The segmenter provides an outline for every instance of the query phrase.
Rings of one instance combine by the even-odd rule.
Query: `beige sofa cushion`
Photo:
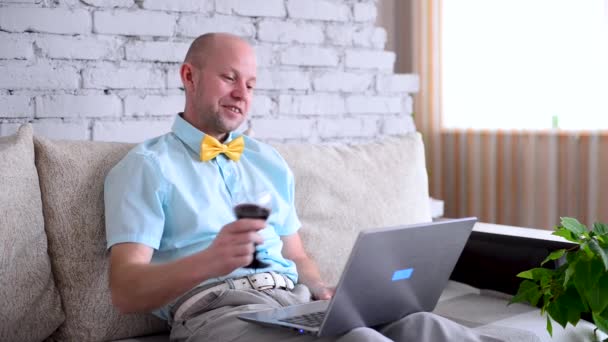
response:
[[[39,184],[34,161],[34,150],[31,125],[23,125],[15,135],[0,138],[0,341],[41,341],[50,335],[64,320],[60,297],[55,285],[47,252],[47,239],[45,235]]]
[[[151,315],[122,315],[112,306],[108,283],[108,253],[106,248],[104,217],[103,185],[107,172],[134,146],[130,144],[120,144],[114,143],[54,141],[35,137],[36,165],[39,171],[40,185],[44,207],[45,222],[49,245],[49,251],[58,288],[62,297],[66,318],[65,323],[53,334],[53,338],[64,341],[104,341],[154,333],[166,330],[165,323]]]
[[[275,146],[287,161],[295,175],[296,189],[296,207],[303,226],[300,232],[303,238],[306,248],[319,265],[323,278],[332,284],[336,284],[358,232],[363,229],[383,227],[431,221],[427,178],[423,144],[420,134],[412,133],[407,135],[389,138],[376,142],[353,145],[321,145],[303,144],[281,145]]]

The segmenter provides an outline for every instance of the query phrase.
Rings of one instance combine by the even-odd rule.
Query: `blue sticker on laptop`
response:
[[[408,279],[411,277],[414,270],[414,268],[406,268],[408,269],[403,269],[395,271],[392,277],[392,281],[396,281]]]

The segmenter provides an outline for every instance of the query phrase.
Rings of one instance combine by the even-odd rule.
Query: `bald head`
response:
[[[251,49],[251,47],[247,41],[235,35],[227,33],[207,33],[196,38],[192,43],[185,57],[184,63],[189,63],[196,67],[200,68],[204,66],[209,56],[215,51],[224,46],[233,44],[240,45],[244,45]]]

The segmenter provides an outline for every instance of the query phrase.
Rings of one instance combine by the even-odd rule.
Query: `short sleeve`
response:
[[[107,248],[119,243],[130,242],[145,244],[155,249],[159,248],[165,222],[163,207],[165,197],[165,182],[158,165],[152,157],[141,154],[131,152],[110,171],[105,180],[104,187],[104,193]]]

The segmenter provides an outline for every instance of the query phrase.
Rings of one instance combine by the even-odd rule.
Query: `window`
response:
[[[563,129],[608,129],[608,0],[444,0],[442,5],[441,42],[441,54],[443,126],[447,128],[504,128],[545,129],[556,127]]]

